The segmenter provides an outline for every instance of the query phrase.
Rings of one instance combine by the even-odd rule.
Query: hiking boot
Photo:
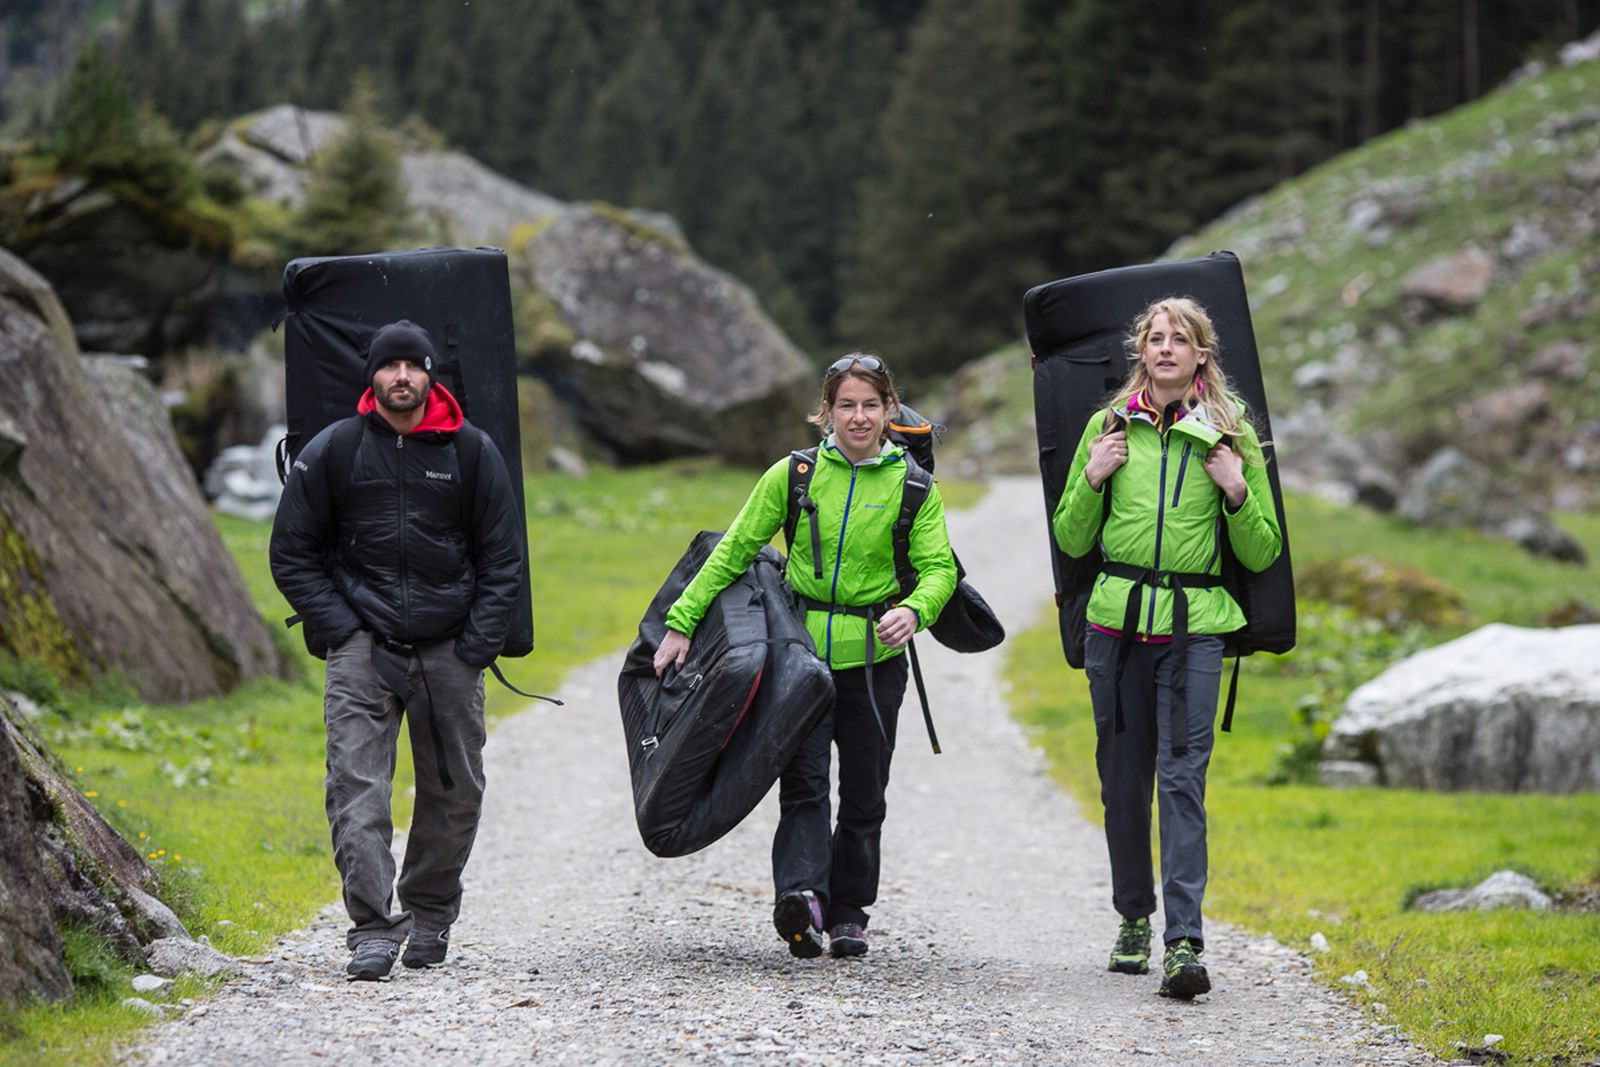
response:
[[[832,956],[838,958],[861,956],[868,952],[865,927],[856,923],[839,923],[829,928],[829,949]]]
[[[1210,992],[1211,986],[1207,970],[1200,959],[1201,952],[1188,938],[1182,938],[1166,946],[1163,962],[1163,979],[1159,992],[1161,996],[1182,999],[1191,999],[1196,996]]]
[[[1148,964],[1151,948],[1151,927],[1148,917],[1135,920],[1123,919],[1115,945],[1110,956],[1108,971],[1137,975],[1147,974],[1150,968]]]
[[[773,911],[774,926],[794,957],[809,959],[821,956],[823,948],[820,937],[823,920],[821,904],[812,890],[786,892],[778,898]]]
[[[406,968],[422,968],[442,964],[445,958],[449,945],[449,929],[432,930],[414,926],[401,961]]]
[[[352,951],[352,957],[346,969],[350,980],[367,981],[377,981],[388,977],[401,947],[394,941],[374,938],[360,942]]]

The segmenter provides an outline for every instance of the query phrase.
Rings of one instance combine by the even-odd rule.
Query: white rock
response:
[[[163,1017],[164,1013],[161,1007],[151,1002],[138,997],[126,997],[121,1002],[122,1006],[132,1009],[146,1015],[154,1017]]]
[[[1311,947],[1316,951],[1320,953],[1324,953],[1329,951],[1330,947],[1325,935],[1319,931],[1312,934],[1310,938]]]
[[[234,972],[237,968],[237,961],[201,942],[169,937],[153,941],[145,950],[146,964],[157,974],[171,977],[190,972],[208,978]]]
[[[1567,792],[1600,788],[1600,673],[1592,668],[1600,659],[1600,624],[1536,630],[1495,623],[1399,662],[1352,693],[1324,748],[1328,758],[1375,760],[1387,785],[1413,788]]]
[[[1363,970],[1358,970],[1351,974],[1340,977],[1340,981],[1345,984],[1360,988],[1370,988],[1370,982],[1367,973]]]
[[[138,993],[145,994],[153,993],[167,988],[172,985],[172,980],[152,974],[142,974],[133,978],[131,984],[133,989]]]
[[[1492,1033],[1486,1033],[1483,1038],[1483,1044],[1487,1047],[1492,1047],[1504,1041],[1504,1035]]]
[[[1553,902],[1531,878],[1514,871],[1504,870],[1493,874],[1471,889],[1447,889],[1424,894],[1415,901],[1416,909],[1424,911],[1445,911],[1486,910],[1498,908],[1526,908],[1532,910],[1548,910]]]

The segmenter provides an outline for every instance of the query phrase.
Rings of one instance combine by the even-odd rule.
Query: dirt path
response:
[[[1231,1064],[1419,1064],[1434,1062],[1311,982],[1308,962],[1292,951],[1218,923],[1207,925],[1214,993],[1187,1005],[1157,998],[1158,978],[1114,975],[1103,970],[1115,923],[1101,833],[1050,780],[1003,705],[999,655],[956,657],[925,638],[924,657],[945,754],[932,756],[910,700],[889,795],[882,894],[874,913],[870,955],[858,961],[792,961],[770,928],[769,847],[777,807],[773,796],[734,833],[701,854],[668,862],[646,853],[635,830],[614,690],[619,655],[582,670],[563,689],[567,708],[524,713],[497,726],[488,744],[489,798],[449,966],[372,984],[344,982],[343,917],[335,908],[282,944],[210,1003],[153,1032],[128,1058],[143,1063],[770,1063],[819,1064],[1067,1063],[1192,1062]],[[1031,624],[1051,590],[1037,481],[1002,480],[977,509],[951,517],[952,532],[974,580],[1013,632]]]

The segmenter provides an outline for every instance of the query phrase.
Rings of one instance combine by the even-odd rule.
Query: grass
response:
[[[303,652],[297,630],[292,638],[303,677],[297,681],[259,680],[221,699],[163,708],[69,696],[46,724],[55,753],[76,782],[115,826],[149,856],[191,932],[236,955],[259,952],[339,896],[323,809],[323,739],[320,665]],[[527,486],[537,649],[528,659],[501,664],[510,679],[524,688],[559,695],[561,679],[573,668],[627,644],[650,597],[697,529],[726,527],[754,483],[755,474],[694,461],[619,472],[597,472],[582,481],[551,475],[529,477]],[[0,1015],[0,1063],[83,1065],[109,1062],[115,1043],[149,1020],[120,1004],[134,972],[117,960],[97,959],[94,978],[75,1001]],[[270,525],[218,516],[218,526],[260,610],[275,628],[290,612],[273,585],[265,560]],[[394,793],[397,824],[410,820],[410,767],[404,745]],[[524,700],[490,683],[489,712],[495,717],[526,706]],[[577,709],[550,708],[553,728]],[[200,986],[179,986],[178,996],[194,995]]]
[[[1421,889],[1473,884],[1499,868],[1518,868],[1553,889],[1600,881],[1600,794],[1548,795],[1439,794],[1407,790],[1332,790],[1310,785],[1266,786],[1285,745],[1301,734],[1293,710],[1311,682],[1295,661],[1313,660],[1324,650],[1303,646],[1281,662],[1266,656],[1243,678],[1234,733],[1219,736],[1207,787],[1212,864],[1207,912],[1305,949],[1313,932],[1324,933],[1331,950],[1317,957],[1318,973],[1328,984],[1364,969],[1372,985],[1350,994],[1443,1056],[1457,1055],[1456,1042],[1480,1046],[1485,1032],[1505,1035],[1501,1048],[1521,1063],[1579,1063],[1600,1053],[1600,914],[1499,912],[1445,915],[1407,911],[1407,901]],[[1288,505],[1296,562],[1364,553],[1418,566],[1456,588],[1479,619],[1523,622],[1575,595],[1597,603],[1594,572],[1552,565],[1468,534],[1411,529],[1371,515],[1294,497]],[[1055,774],[1093,819],[1099,811],[1092,717],[1084,679],[1063,663],[1052,609],[1008,646],[1007,669],[1013,708],[1051,758]],[[1565,522],[1592,553],[1600,549],[1600,521],[1590,517]],[[1106,901],[1107,938],[1114,932],[1114,915]]]

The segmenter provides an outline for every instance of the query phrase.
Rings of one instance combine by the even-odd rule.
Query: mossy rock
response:
[[[1322,561],[1296,568],[1297,594],[1303,598],[1317,599],[1348,608],[1363,617],[1378,620],[1395,629],[1412,623],[1433,630],[1453,630],[1469,626],[1472,620],[1462,597],[1452,588],[1422,571],[1372,557],[1359,557]]]

